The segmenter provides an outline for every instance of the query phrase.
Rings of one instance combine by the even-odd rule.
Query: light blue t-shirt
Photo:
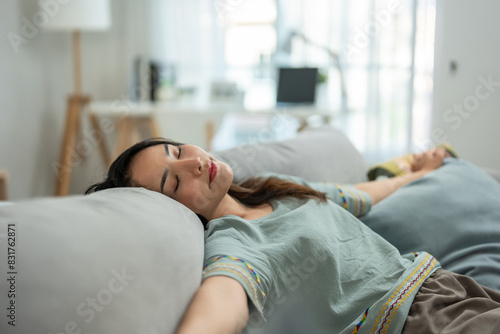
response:
[[[389,243],[358,220],[352,213],[362,215],[370,209],[371,201],[369,196],[353,187],[329,183],[309,183],[293,176],[292,181],[326,192],[328,197],[332,199],[325,203],[315,200],[299,200],[291,198],[272,202],[273,212],[267,216],[253,220],[246,220],[236,216],[229,215],[210,221],[205,236],[205,266],[202,277],[222,275],[234,278],[244,287],[250,301],[250,319],[246,328],[247,333],[260,328],[278,312],[280,308],[293,304],[322,331],[333,333],[398,333],[402,330],[413,299],[423,281],[439,267],[439,263],[428,253],[416,253],[403,256]]]

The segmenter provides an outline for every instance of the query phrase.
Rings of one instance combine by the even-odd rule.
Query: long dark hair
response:
[[[291,182],[276,178],[252,177],[239,184],[233,183],[228,190],[228,194],[243,204],[250,207],[255,207],[267,203],[273,200],[281,199],[287,197],[291,197],[304,200],[309,199],[316,199],[323,202],[326,202],[326,194],[321,192],[316,191],[308,187]],[[131,177],[130,166],[133,157],[139,152],[151,146],[167,144],[167,145],[180,146],[184,144],[163,138],[151,138],[146,140],[139,142],[124,151],[110,166],[104,181],[96,183],[90,186],[84,193],[87,194],[106,189],[121,187],[131,187],[138,186]],[[204,217],[198,215],[205,226],[207,221]]]

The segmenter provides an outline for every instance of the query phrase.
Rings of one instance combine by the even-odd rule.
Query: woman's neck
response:
[[[228,215],[234,215],[242,218],[247,220],[251,220],[263,217],[271,213],[273,210],[272,206],[268,203],[265,203],[256,207],[249,207],[243,204],[231,196],[227,194],[226,195],[221,202],[210,219],[210,220],[222,217]]]

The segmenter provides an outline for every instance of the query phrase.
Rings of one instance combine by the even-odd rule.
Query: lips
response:
[[[209,184],[211,183],[217,174],[217,165],[212,161],[210,161],[209,174]]]

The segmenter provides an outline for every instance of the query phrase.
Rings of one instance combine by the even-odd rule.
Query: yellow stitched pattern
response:
[[[345,187],[345,188],[353,198],[354,204],[354,212],[353,214],[357,217],[363,216],[366,210],[366,201],[362,193],[353,187]]]
[[[407,298],[410,294],[411,295],[414,291],[427,276],[436,264],[437,260],[433,258],[430,264],[426,264],[429,266],[423,275],[419,278],[417,282],[409,282],[412,277],[418,272],[419,272],[422,266],[427,263],[430,256],[430,254],[427,254],[423,261],[409,274],[390,297],[382,308],[372,328],[371,333],[373,333],[378,330],[379,332],[383,329],[378,327],[383,324],[385,317],[383,318],[384,315],[389,312],[390,315],[384,327],[382,332],[386,331],[394,315],[397,310]],[[393,310],[390,310],[389,304],[394,301],[397,296],[402,294],[401,300],[398,301],[394,306]],[[408,291],[404,290],[411,286]],[[398,292],[401,291],[401,294]]]
[[[203,271],[203,275],[205,276],[213,272],[221,271],[225,271],[230,272],[237,275],[244,281],[246,286],[248,287],[252,294],[252,299],[255,300],[260,310],[264,307],[262,306],[257,295],[257,291],[256,284],[253,280],[249,280],[246,273],[240,272],[241,268],[236,265],[229,263],[214,263],[208,267]],[[235,268],[236,269],[227,268],[226,266]]]
[[[348,193],[354,198],[354,211],[353,213],[356,217],[359,216],[358,207],[358,199],[357,197],[349,188],[348,186],[347,188],[345,188]]]
[[[434,258],[430,267],[422,277],[417,282],[409,283],[407,284],[408,280],[427,262],[428,254],[423,262],[410,274],[396,290],[398,293],[404,286],[405,290],[409,285],[413,285],[412,286],[411,290],[406,292],[403,298],[398,303],[394,308],[394,313],[404,301],[415,289],[419,285],[421,281],[425,279],[429,271],[435,266],[436,261]],[[381,321],[383,321],[382,316],[388,311],[384,311],[388,308],[389,304],[393,299],[389,298],[389,299],[382,308],[377,320],[376,320],[371,332],[373,333],[380,325],[380,323],[378,327],[377,324]],[[388,329],[388,324],[384,328]],[[379,332],[383,328],[378,328]]]
[[[341,206],[346,210],[348,210],[347,205],[347,200],[343,191],[341,187],[337,184],[335,184],[336,189],[337,189],[341,196],[342,201],[342,205]],[[339,203],[338,203],[339,205],[341,204]]]
[[[429,267],[419,280],[413,285],[411,289],[407,291],[403,298],[398,302],[397,306],[395,306],[391,316],[390,316],[388,322],[387,320],[387,325],[384,326],[384,331],[386,332],[393,318],[394,314],[397,310],[408,297],[410,295],[414,292],[416,288],[420,286],[421,282],[426,279],[428,274],[432,270],[435,265],[437,261],[435,258],[431,263]]]
[[[361,192],[360,192],[355,189],[351,189],[353,190],[348,190],[351,195],[352,195],[354,199],[355,211],[355,216],[358,217],[364,215],[366,208],[366,203],[364,197]],[[358,204],[359,206],[359,212],[358,209]]]
[[[215,267],[217,268],[210,269],[206,274],[219,271],[225,271],[230,272],[238,276],[242,279],[244,280],[246,286],[248,287],[252,294],[252,300],[255,300],[259,309],[260,309],[261,311],[262,307],[258,298],[255,290],[251,283],[249,283],[248,279],[242,274],[233,269],[221,267]]]

